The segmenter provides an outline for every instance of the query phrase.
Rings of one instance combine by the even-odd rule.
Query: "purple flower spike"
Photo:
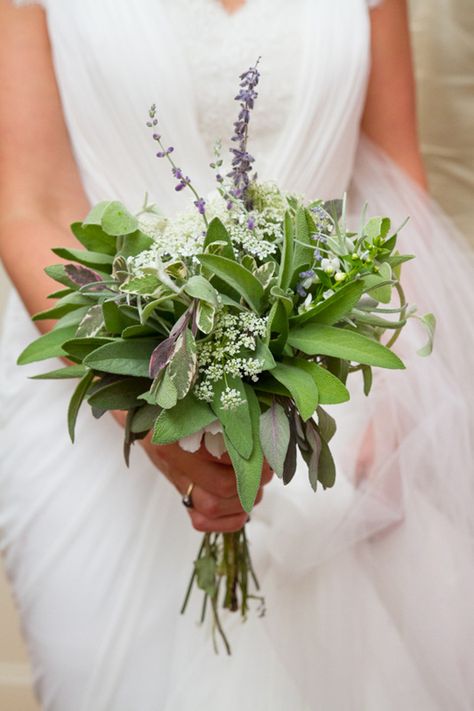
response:
[[[249,230],[254,230],[255,226],[255,221],[253,217],[249,217],[247,221],[247,226]]]
[[[299,295],[304,298],[305,297],[307,296],[307,293],[305,289],[299,284],[296,285],[296,290]]]
[[[206,214],[205,213],[205,208],[206,204],[204,199],[202,198],[197,199],[199,200],[194,201],[194,204],[198,210],[198,212],[202,215]]]
[[[240,89],[234,100],[240,101],[240,111],[237,120],[234,124],[234,134],[230,140],[238,144],[238,148],[230,148],[233,155],[232,170],[228,175],[232,180],[235,189],[230,193],[235,197],[244,199],[247,208],[251,209],[251,204],[246,195],[247,189],[250,182],[249,175],[254,158],[247,151],[247,142],[250,113],[254,107],[254,103],[258,95],[255,89],[259,81],[260,74],[257,68],[259,59],[256,64],[240,75]]]

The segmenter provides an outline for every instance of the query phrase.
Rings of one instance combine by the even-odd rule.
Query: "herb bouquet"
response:
[[[347,231],[344,200],[306,202],[302,197],[283,192],[277,185],[259,183],[252,173],[253,157],[247,152],[247,133],[259,78],[257,64],[241,75],[231,171],[221,176],[223,161],[217,144],[212,168],[216,171],[217,190],[205,200],[172,158],[173,149],[162,144],[154,105],[147,123],[159,148],[158,157],[169,161],[177,190],[188,189],[194,194],[191,207],[171,220],[147,202],[136,215],[119,202],[100,202],[83,221],[72,224],[72,231],[84,249],[53,249],[55,254],[69,262],[46,267],[47,274],[64,287],[50,296],[58,300],[52,308],[35,315],[34,319],[58,319],[53,329],[30,344],[19,357],[20,364],[61,356],[74,363],[36,378],[79,378],[67,412],[71,440],[80,403],[87,400],[96,418],[110,410],[126,410],[125,456],[128,463],[130,444],[152,432],[155,445],[167,444],[193,436],[199,443],[206,429],[219,430],[233,466],[243,510],[250,513],[258,490],[264,456],[285,485],[295,474],[297,449],[306,461],[311,488],[334,486],[335,466],[328,446],[337,426],[321,406],[348,401],[347,376],[361,370],[366,395],[370,391],[372,366],[397,369],[405,366],[390,348],[414,309],[407,306],[399,280],[401,264],[412,257],[396,253],[396,236],[387,217],[362,218],[359,232]],[[229,534],[206,534],[197,557],[183,610],[194,582],[204,591],[203,617],[209,602],[215,628],[229,649],[219,618],[219,606],[247,614],[251,583],[259,587],[251,564],[245,531]],[[394,290],[398,294],[400,305],[389,307]],[[433,316],[427,315],[424,322],[433,330]],[[384,346],[381,341],[387,331],[391,334]],[[216,439],[205,435],[207,444]]]

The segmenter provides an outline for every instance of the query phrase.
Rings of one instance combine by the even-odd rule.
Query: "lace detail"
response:
[[[238,108],[233,99],[236,93],[238,76],[260,56],[261,81],[258,89],[259,93],[252,120],[249,144],[250,152],[261,156],[269,155],[287,120],[294,93],[294,78],[299,70],[302,0],[296,0],[289,5],[288,0],[273,0],[271,13],[266,0],[247,0],[244,6],[232,14],[228,13],[218,0],[174,0],[165,6],[183,48],[194,88],[194,97],[199,128],[210,153],[216,139],[221,139],[227,148]]]

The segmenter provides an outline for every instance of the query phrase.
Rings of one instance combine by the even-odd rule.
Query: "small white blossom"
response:
[[[340,260],[336,257],[331,258],[323,258],[321,261],[321,268],[326,274],[331,275],[335,272],[340,269]]]
[[[225,410],[233,410],[240,406],[240,405],[244,404],[244,400],[242,399],[238,390],[234,388],[227,386],[223,392],[222,392],[220,400],[222,408]]]

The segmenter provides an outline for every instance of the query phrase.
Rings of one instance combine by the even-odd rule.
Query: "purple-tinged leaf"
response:
[[[277,476],[282,477],[290,438],[290,426],[284,408],[273,399],[272,404],[269,409],[260,415],[260,438],[264,455],[270,466]]]
[[[88,287],[90,291],[92,291],[103,288],[103,279],[98,273],[86,267],[73,264],[66,264],[64,270],[71,281],[79,287]]]

